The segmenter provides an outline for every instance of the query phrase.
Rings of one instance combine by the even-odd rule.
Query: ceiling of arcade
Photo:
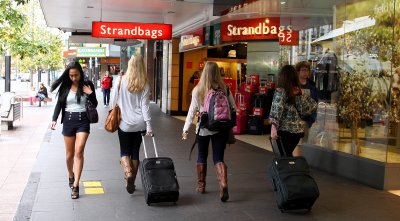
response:
[[[41,6],[43,10],[48,26],[58,28],[65,31],[78,32],[91,32],[92,21],[110,21],[148,23],[168,23],[173,25],[173,35],[177,36],[182,32],[204,25],[211,24],[227,20],[235,20],[262,17],[271,16],[284,18],[284,21],[291,24],[299,29],[308,28],[303,26],[317,26],[332,23],[333,6],[344,4],[350,0],[40,0]],[[214,16],[215,6],[218,5],[219,9],[224,8],[228,9],[232,7],[232,2],[240,2],[236,5],[244,5],[239,3],[248,2],[247,6],[241,7],[234,10],[229,14],[221,16]]]

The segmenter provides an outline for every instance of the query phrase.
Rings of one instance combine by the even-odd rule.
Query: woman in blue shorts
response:
[[[79,198],[79,184],[84,162],[84,148],[90,132],[90,124],[86,114],[85,104],[88,99],[96,108],[98,103],[96,97],[94,86],[92,82],[88,81],[84,81],[84,73],[81,66],[78,62],[71,62],[67,67],[59,79],[54,82],[51,87],[51,91],[53,91],[59,87],[58,94],[57,92],[58,98],[52,119],[51,129],[55,130],[58,117],[61,111],[61,122],[63,125],[62,134],[64,135],[64,139],[66,150],[66,161],[69,177],[69,185],[72,190],[70,198],[75,199]]]

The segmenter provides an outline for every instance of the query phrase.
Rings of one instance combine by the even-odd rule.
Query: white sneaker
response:
[[[104,105],[104,107],[107,107],[107,105]]]

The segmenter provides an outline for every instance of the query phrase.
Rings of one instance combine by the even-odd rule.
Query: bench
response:
[[[21,118],[21,110],[22,104],[19,102],[15,102],[17,103],[12,103],[10,104],[8,109],[5,110],[4,111],[2,107],[1,116],[1,130],[9,130],[13,128],[13,122]],[[6,104],[2,104],[2,106],[4,105]]]
[[[26,97],[22,98],[22,101],[27,102],[31,103],[29,104],[32,105],[36,105],[36,103],[38,99],[39,98],[33,97]],[[50,97],[46,98],[43,101],[44,105],[47,105],[47,102],[52,102],[52,98]]]

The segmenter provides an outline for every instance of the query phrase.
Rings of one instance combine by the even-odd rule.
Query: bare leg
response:
[[[66,161],[69,177],[73,177],[73,169],[74,161],[75,147],[75,143],[76,137],[74,136],[64,136],[64,140],[66,149]]]
[[[75,187],[79,186],[79,183],[83,167],[84,161],[84,150],[87,139],[89,135],[89,134],[84,132],[80,132],[76,134],[75,149],[74,162],[75,160],[75,180],[74,185]]]
[[[298,156],[302,156],[301,145],[298,144],[294,150],[293,150],[292,154],[294,157]]]

